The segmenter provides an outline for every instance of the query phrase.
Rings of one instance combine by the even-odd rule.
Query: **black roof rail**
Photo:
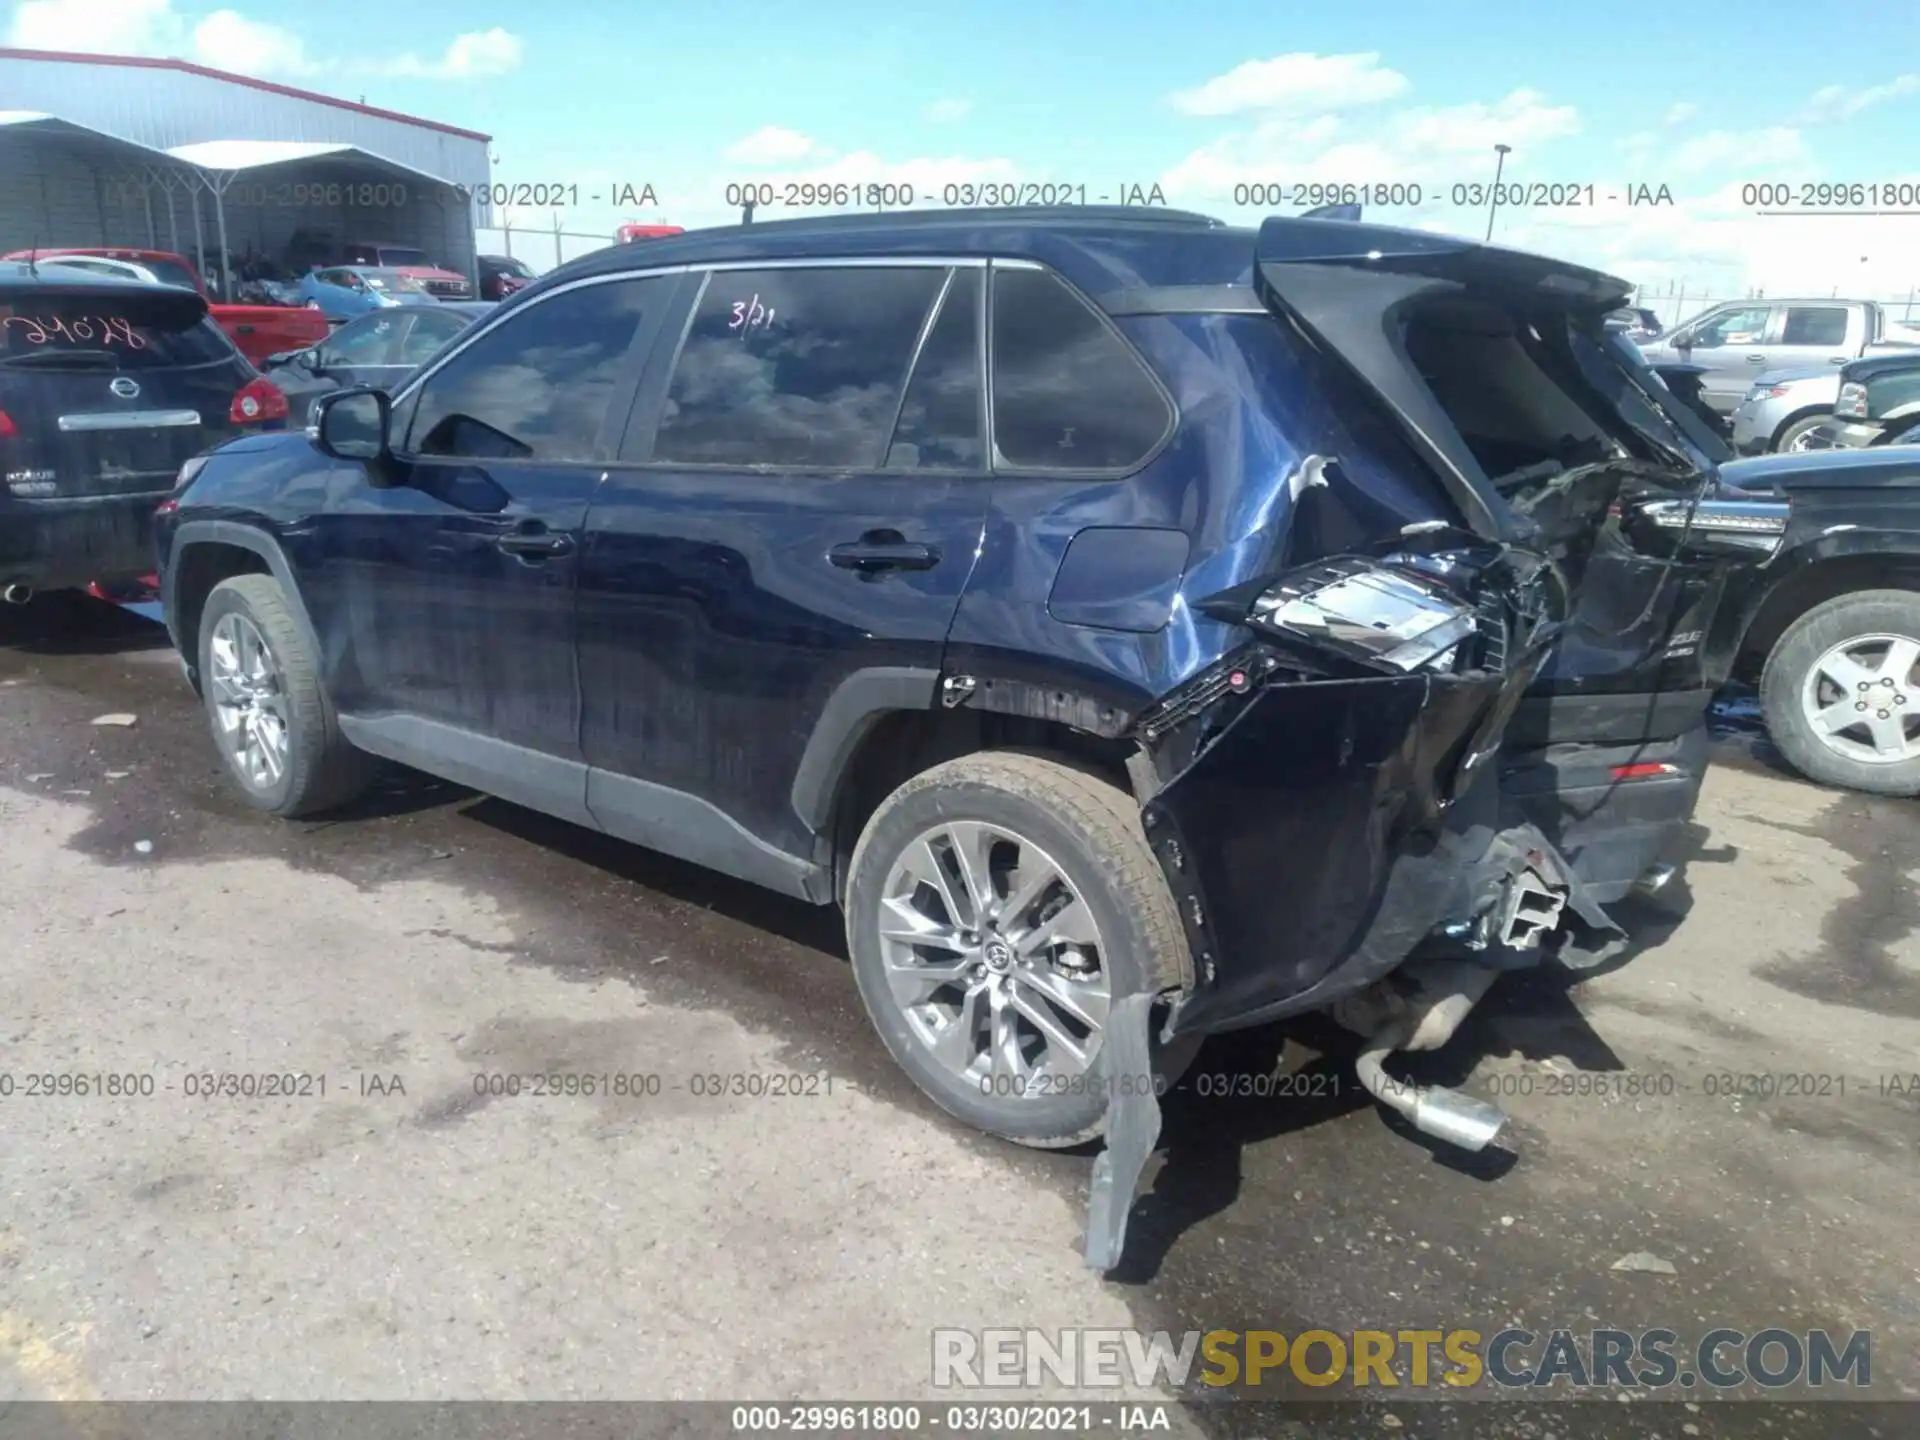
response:
[[[829,233],[900,227],[1000,221],[1061,223],[1078,220],[1105,223],[1122,222],[1216,229],[1228,228],[1225,221],[1197,212],[1155,205],[1034,205],[873,211],[750,221],[755,234],[777,231]],[[748,228],[745,224],[688,230],[687,236],[713,237]]]

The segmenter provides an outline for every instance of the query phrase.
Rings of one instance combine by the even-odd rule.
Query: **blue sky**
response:
[[[1452,204],[1450,185],[1491,179],[1495,139],[1511,145],[1507,180],[1595,187],[1595,206],[1503,211],[1498,239],[1605,266],[1636,280],[1733,294],[1752,288],[1903,293],[1920,279],[1920,217],[1755,219],[1743,183],[1920,180],[1920,67],[1902,68],[1920,38],[1920,6],[1831,6],[1818,14],[1760,0],[1617,0],[1603,7],[1395,0],[1360,5],[972,0],[968,5],[834,0],[787,7],[733,0],[689,6],[374,3],[341,0],[295,15],[266,5],[214,11],[177,0],[19,0],[1,28],[13,44],[183,56],[485,131],[494,136],[501,181],[654,184],[660,206],[617,213],[583,199],[566,228],[601,231],[626,218],[709,224],[732,217],[723,192],[729,180],[908,181],[924,196],[952,181],[1038,181],[1089,188],[1160,184],[1170,201],[1237,218],[1233,186],[1254,181],[1419,183],[1423,205],[1371,210],[1370,217],[1479,235],[1486,211]],[[1633,183],[1669,189],[1674,205],[1630,210],[1606,198]]]

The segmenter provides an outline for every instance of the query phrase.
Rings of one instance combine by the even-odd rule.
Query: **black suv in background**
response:
[[[942,1107],[1021,1143],[1060,1147],[1109,1131],[1089,1254],[1104,1265],[1159,1112],[1144,1074],[1176,1075],[1203,1035],[1323,1007],[1370,1036],[1361,1081],[1431,1134],[1478,1148],[1504,1118],[1480,1100],[1391,1082],[1378,1061],[1399,1046],[1437,1044],[1504,965],[1591,961],[1614,928],[1602,906],[1663,875],[1660,847],[1691,812],[1706,758],[1699,635],[1739,549],[1720,551],[1699,430],[1604,323],[1628,287],[1604,274],[1435,235],[1308,217],[1237,230],[1184,212],[1087,209],[843,217],[697,232],[589,256],[541,277],[400,388],[324,396],[313,434],[240,441],[188,466],[160,538],[166,618],[235,779],[256,806],[302,816],[351,798],[384,756],[817,903],[842,906],[858,989],[891,1053]],[[1473,963],[1402,970],[1429,943]]]
[[[237,433],[283,427],[288,412],[284,396],[254,370],[208,313],[206,299],[192,290],[0,261],[0,590],[17,602],[34,591],[131,580],[154,573],[151,513],[171,492],[184,461]]]

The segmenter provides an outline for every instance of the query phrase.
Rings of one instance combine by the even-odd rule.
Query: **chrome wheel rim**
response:
[[[908,845],[888,874],[879,904],[878,937],[890,995],[916,1039],[947,1072],[998,1098],[1065,1093],[1055,1082],[1087,1074],[1095,1062],[1111,1003],[1111,982],[1099,929],[1091,910],[1051,855],[1005,826],[957,820],[927,830]]]
[[[1875,764],[1892,764],[1920,757],[1920,691],[1915,690],[1914,671],[1920,663],[1920,640],[1891,634],[1871,634],[1851,639],[1829,649],[1811,669],[1802,687],[1802,709],[1813,731],[1830,750],[1846,759]]]
[[[1804,453],[1813,449],[1813,437],[1817,427],[1808,427],[1793,435],[1782,448],[1784,453]]]
[[[233,767],[251,788],[263,790],[275,786],[286,772],[289,741],[286,702],[279,669],[257,625],[238,612],[223,615],[216,623],[210,640],[208,685],[213,699],[218,737]]]

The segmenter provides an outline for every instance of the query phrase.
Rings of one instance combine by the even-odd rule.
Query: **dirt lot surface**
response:
[[[1220,1098],[1221,1078],[1345,1063],[1311,1025],[1214,1042],[1168,1105],[1166,1154],[1141,1202],[1125,1271],[1103,1281],[1077,1257],[1089,1155],[1028,1153],[962,1130],[893,1069],[860,1011],[834,917],[470,794],[401,775],[351,817],[290,825],[250,813],[226,785],[197,707],[158,631],[104,609],[72,616],[0,615],[0,1059],[15,1088],[0,1100],[0,1399],[881,1398],[928,1396],[934,1327],[1443,1328],[1871,1329],[1875,1395],[1920,1398],[1920,891],[1920,806],[1822,791],[1777,772],[1761,741],[1723,739],[1685,876],[1638,925],[1631,963],[1579,985],[1509,978],[1426,1073],[1496,1097],[1515,1119],[1500,1153],[1462,1161],[1391,1127],[1350,1082],[1314,1098]],[[1700,1394],[1620,1434],[1842,1434],[1822,1404],[1717,1401]],[[1556,1433],[1501,1402],[1438,1408],[1378,1394],[1341,1412],[1355,1433]],[[559,1071],[629,1076],[627,1095],[488,1097],[474,1077]],[[324,1076],[325,1093],[204,1098],[193,1076]],[[27,1096],[34,1074],[151,1077],[153,1094]],[[1219,1406],[1195,1422],[1210,1434],[1283,1434],[1289,1425]],[[1874,1420],[1881,1434],[1913,1433],[1909,1408]],[[796,1094],[727,1094],[780,1076]],[[1664,1263],[1654,1270],[1612,1268],[1637,1252]]]

